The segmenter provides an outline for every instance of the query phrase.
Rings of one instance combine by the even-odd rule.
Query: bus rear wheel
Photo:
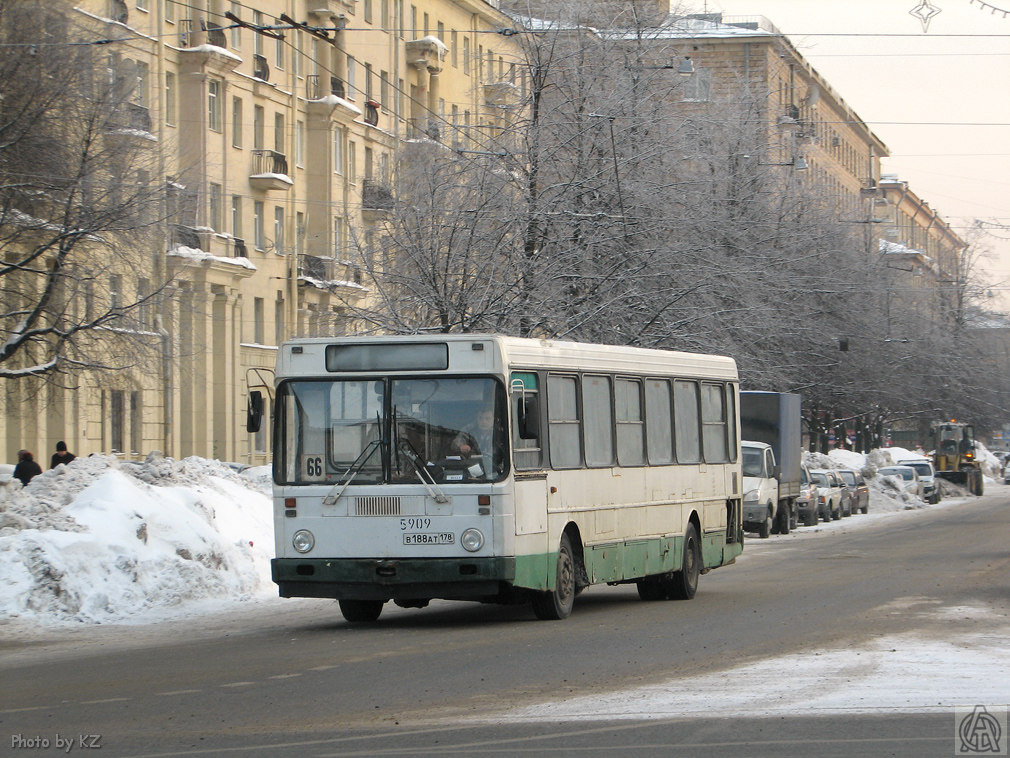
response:
[[[693,523],[688,525],[685,533],[683,558],[681,570],[674,573],[666,583],[667,587],[667,595],[670,599],[681,600],[692,599],[697,591],[702,564],[702,558],[698,533]]]
[[[536,593],[532,597],[532,608],[537,618],[543,620],[559,620],[567,618],[572,612],[576,590],[576,568],[570,541],[568,534],[563,534],[560,544],[556,572],[555,589]]]
[[[341,612],[346,621],[353,623],[364,623],[376,621],[380,615],[384,604],[381,600],[340,599],[338,602]]]

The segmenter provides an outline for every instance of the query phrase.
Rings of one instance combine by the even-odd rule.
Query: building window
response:
[[[222,185],[210,182],[209,187],[209,195],[208,199],[209,203],[209,219],[209,226],[216,231],[222,230],[222,217],[223,209],[222,204],[223,200]]]
[[[254,225],[254,247],[261,252],[264,248],[264,203],[261,201],[254,201],[253,223]]]
[[[458,68],[458,55],[457,51],[458,45],[458,34],[457,30],[450,30],[450,61],[453,68]]]
[[[264,298],[258,297],[254,297],[254,327],[253,342],[256,344],[264,344]]]
[[[216,79],[210,79],[208,83],[208,127],[213,131],[221,131],[221,81]]]
[[[356,60],[348,54],[346,62],[347,81],[346,96],[348,100],[354,100],[356,92]]]
[[[344,174],[343,137],[343,129],[335,128],[333,132],[333,168],[334,172],[340,175]]]
[[[278,290],[275,305],[275,344],[279,345],[285,340],[285,332],[284,325],[285,321],[284,314],[284,301],[282,292]]]
[[[118,308],[122,305],[122,277],[119,275],[111,275],[109,282],[109,309],[114,310]]]
[[[470,75],[470,42],[468,37],[464,35],[463,42],[463,48],[462,52],[463,58],[463,71],[465,75]]]
[[[135,67],[135,78],[136,84],[133,96],[133,102],[137,105],[147,108],[149,107],[149,65],[145,62],[137,61]]]
[[[284,63],[285,39],[281,38],[277,38],[275,41],[275,64],[277,69],[284,69]],[[279,25],[282,23],[279,19],[275,19],[275,25]]]
[[[347,158],[347,177],[349,182],[354,183],[356,182],[356,143],[352,141],[348,141]]]
[[[264,147],[265,111],[263,106],[257,105],[254,108],[253,131],[254,140],[253,149],[261,151]]]
[[[274,251],[277,253],[284,253],[284,208],[281,206],[275,206],[274,211]]]
[[[344,223],[342,217],[334,217],[333,222],[333,254],[336,259],[343,260]]]
[[[142,451],[142,420],[141,393],[137,391],[130,392],[130,437],[131,441],[130,446],[132,454],[139,455]]]
[[[285,116],[281,113],[275,113],[274,122],[274,150],[283,155],[287,155],[286,145],[285,124]]]
[[[122,453],[124,449],[125,402],[124,392],[116,390],[110,392],[110,407],[109,412],[110,416],[111,448],[111,452],[116,453]]]
[[[175,0],[165,0],[164,5],[164,13],[166,22],[175,24],[176,16]]]
[[[165,77],[165,123],[168,125],[176,125],[176,101],[177,95],[176,74],[173,72],[166,72]]]
[[[304,167],[305,137],[304,122],[300,121],[296,121],[295,132],[295,165],[299,167]]]
[[[234,237],[240,239],[242,238],[242,197],[238,195],[233,195],[231,202],[231,232]]]
[[[137,324],[140,329],[146,329],[151,325],[150,310],[150,303],[148,299],[151,293],[151,289],[150,280],[146,278],[139,278],[137,285],[137,304],[136,314]]]
[[[706,102],[710,100],[711,80],[711,70],[707,69],[696,69],[696,71],[684,81],[683,100],[689,102]]]
[[[232,143],[234,147],[241,148],[243,144],[242,134],[243,128],[243,103],[241,99],[237,97],[233,97],[232,118]]]
[[[373,11],[372,6],[372,0],[363,0],[363,20],[367,23],[371,24],[373,20],[372,15]]]
[[[257,33],[253,33],[254,47],[253,54],[262,56],[263,52],[262,45],[263,35]],[[261,27],[265,25],[263,15],[261,11],[253,10],[253,26]]]
[[[231,47],[235,50],[241,50],[241,27],[236,24],[231,28]],[[231,13],[237,18],[241,18],[241,14],[242,4],[236,0],[234,0],[230,3],[231,9]]]

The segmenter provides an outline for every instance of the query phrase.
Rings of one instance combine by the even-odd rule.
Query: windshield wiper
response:
[[[398,439],[397,446],[414,468],[418,478],[428,491],[437,503],[443,504],[449,502],[449,498],[444,493],[438,485],[430,471],[422,464],[420,456],[409,440],[405,438]],[[424,479],[426,473],[428,480]]]
[[[337,503],[345,490],[351,483],[356,475],[372,456],[384,443],[381,437],[368,443],[351,464],[340,477],[343,482],[342,487],[339,481],[322,500],[323,505],[333,505]],[[340,489],[334,495],[334,491],[339,485]],[[381,435],[381,424],[379,427]]]

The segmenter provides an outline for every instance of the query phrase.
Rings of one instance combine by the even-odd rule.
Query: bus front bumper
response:
[[[506,557],[462,558],[399,559],[332,559],[278,558],[271,561],[272,580],[279,585],[279,596],[345,599],[393,600],[442,599],[491,599],[504,594],[515,579],[515,559]]]

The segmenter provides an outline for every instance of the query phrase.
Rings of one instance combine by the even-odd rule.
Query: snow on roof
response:
[[[191,260],[200,261],[215,262],[242,267],[255,271],[257,268],[248,258],[242,257],[226,257],[216,256],[204,250],[180,245],[169,250],[168,255],[173,257],[186,258]]]
[[[226,49],[221,47],[206,43],[196,46],[175,48],[181,52],[188,52],[211,53],[224,56],[240,63],[242,62],[242,58]]]
[[[362,115],[363,111],[351,102],[332,94],[330,94],[312,101],[313,102],[323,103],[332,107],[340,106],[349,110],[359,115]]]

